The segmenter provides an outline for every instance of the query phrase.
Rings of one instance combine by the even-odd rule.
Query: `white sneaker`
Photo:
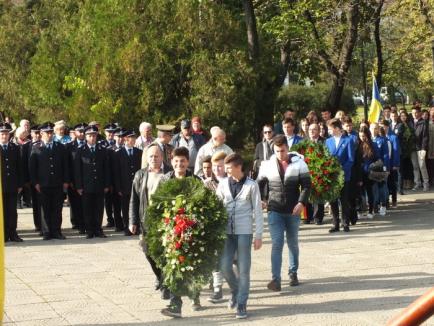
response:
[[[366,216],[367,219],[373,219],[374,217],[374,215],[370,213],[369,212]]]
[[[381,216],[385,216],[386,214],[386,207],[382,206],[381,205],[379,212],[379,213]]]
[[[417,190],[421,189],[421,185],[420,184],[416,184],[411,190],[414,191],[419,191]]]

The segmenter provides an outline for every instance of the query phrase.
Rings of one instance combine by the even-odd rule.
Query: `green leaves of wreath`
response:
[[[174,294],[191,296],[200,291],[201,287],[209,282],[213,270],[217,269],[219,257],[226,237],[226,226],[227,220],[226,211],[221,200],[199,180],[192,177],[180,179],[171,179],[160,185],[152,197],[148,207],[145,222],[147,233],[145,239],[150,255],[164,274],[164,283]]]
[[[312,189],[309,201],[312,203],[321,203],[335,201],[339,196],[344,184],[344,173],[341,165],[337,159],[330,154],[325,145],[307,140],[303,140],[303,141],[291,147],[291,151],[295,151],[303,155],[305,161],[308,166],[311,177]]]

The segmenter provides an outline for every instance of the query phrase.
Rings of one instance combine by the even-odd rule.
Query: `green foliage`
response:
[[[296,84],[291,84],[287,85],[282,88],[276,101],[276,112],[283,113],[286,109],[291,108],[295,110],[298,118],[305,117],[309,111],[313,110],[318,112],[324,108],[324,104],[330,91],[330,85],[323,83],[319,83],[312,86],[307,86]],[[350,114],[351,114],[357,109],[352,98],[352,91],[345,88],[341,103],[341,109]]]
[[[319,143],[315,143],[309,140],[303,140],[303,141],[291,147],[292,150],[304,155],[304,160],[308,166],[311,177],[311,181],[312,187],[310,197],[310,202],[315,203],[320,203],[331,202],[340,197],[340,193],[344,185],[344,173],[342,167],[337,158],[332,156],[324,144]]]
[[[148,246],[149,253],[163,272],[165,285],[176,295],[191,295],[198,292],[203,285],[207,284],[210,276],[217,265],[219,255],[223,247],[226,236],[226,226],[227,222],[226,211],[221,200],[198,179],[191,177],[180,179],[171,179],[160,185],[155,193],[151,198],[151,202],[147,210],[145,223],[147,232],[145,240]]]

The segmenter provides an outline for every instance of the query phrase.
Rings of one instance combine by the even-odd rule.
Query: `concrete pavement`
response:
[[[6,295],[4,325],[28,326],[33,325],[123,325],[128,326],[151,325],[194,325],[198,324],[219,325],[382,325],[429,288],[434,286],[434,193],[419,193],[400,197],[399,208],[390,211],[385,217],[377,217],[373,220],[362,220],[347,233],[328,234],[329,225],[302,225],[300,232],[300,286],[289,288],[285,271],[282,293],[272,293],[265,287],[270,279],[270,239],[267,229],[264,235],[264,247],[252,255],[251,293],[248,305],[249,320],[243,321],[234,320],[234,313],[227,311],[225,303],[215,305],[207,302],[208,289],[203,291],[201,298],[204,309],[198,312],[191,311],[189,301],[184,299],[183,320],[172,320],[161,315],[160,310],[166,305],[152,288],[154,279],[150,268],[137,244],[137,237],[126,237],[121,234],[107,231],[108,239],[86,239],[70,228],[68,207],[64,209],[64,221],[66,240],[42,241],[33,231],[31,209],[19,210],[19,233],[24,239],[23,243],[6,243]],[[287,270],[288,264],[287,251],[285,247],[283,269]],[[433,317],[426,325],[434,325]],[[225,297],[229,294],[225,283]]]

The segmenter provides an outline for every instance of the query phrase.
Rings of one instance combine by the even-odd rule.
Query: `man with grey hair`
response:
[[[211,156],[215,153],[221,151],[228,155],[234,152],[229,146],[225,144],[226,138],[226,133],[219,127],[215,126],[210,129],[211,135],[211,139],[204,145],[200,148],[197,155],[195,164],[194,173],[199,176],[202,174],[202,164],[204,157]]]
[[[142,122],[139,127],[140,137],[137,138],[135,143],[135,147],[140,149],[143,150],[148,146],[155,140],[152,136],[152,124],[151,124],[147,122]]]
[[[173,148],[173,146],[169,144],[172,138],[172,132],[175,127],[174,125],[156,125],[158,131],[157,138],[150,144],[157,144],[161,150],[163,154],[163,162],[169,166],[171,166],[171,155]],[[147,149],[151,146],[149,145],[143,150],[142,159],[142,168],[144,168],[148,165],[147,156]]]

